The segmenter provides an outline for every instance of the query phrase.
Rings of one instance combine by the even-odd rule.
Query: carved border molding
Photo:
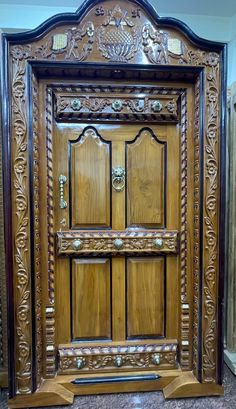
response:
[[[180,361],[182,369],[189,369],[190,364],[189,355],[189,344],[190,346],[189,331],[190,322],[189,305],[187,299],[187,279],[188,275],[187,266],[187,200],[188,196],[187,191],[187,174],[188,172],[187,161],[187,94],[186,91],[182,94],[181,101],[181,143],[180,150],[181,172],[180,171],[181,179],[181,200],[180,207],[181,211],[180,220],[181,218],[180,227],[180,281],[181,297],[180,301],[181,305],[180,318],[180,329],[181,333],[180,348]]]
[[[73,42],[68,42],[65,47],[59,49],[53,34],[49,33],[45,44],[40,40],[36,41],[30,45],[10,44],[10,52],[12,67],[11,75],[12,81],[12,110],[11,114],[12,122],[12,147],[13,179],[12,186],[13,198],[14,255],[15,297],[16,335],[15,348],[18,352],[16,362],[16,385],[17,393],[28,393],[32,391],[31,374],[31,284],[29,251],[30,247],[29,220],[29,201],[28,182],[29,178],[27,161],[28,157],[28,120],[27,116],[26,67],[28,59],[47,60],[62,60],[66,54],[68,61],[79,60],[98,61],[92,53],[94,38],[93,27],[86,22],[80,30],[69,31]],[[197,50],[191,45],[184,44],[179,39],[179,46],[172,49],[170,38],[158,30],[146,26],[142,35],[144,46],[143,50],[150,64],[158,64],[192,66],[199,66],[204,67],[205,77],[205,94],[206,106],[205,117],[206,129],[204,143],[204,202],[203,217],[204,221],[203,232],[204,239],[203,306],[203,343],[202,382],[216,382],[217,332],[216,318],[217,314],[217,294],[218,246],[218,228],[219,212],[217,207],[219,191],[219,121],[220,89],[219,53]],[[127,51],[125,63],[136,57],[135,45]],[[104,51],[100,36],[100,49],[104,58],[112,61],[112,57]],[[82,51],[77,48],[77,43],[82,44]],[[80,38],[89,40],[86,45]],[[109,21],[108,25],[110,34],[111,30]]]
[[[42,363],[43,351],[43,334],[42,311],[42,299],[41,276],[41,251],[40,228],[39,214],[40,212],[40,206],[39,202],[40,198],[40,179],[39,172],[40,174],[39,151],[39,137],[38,120],[39,116],[38,101],[38,82],[34,72],[32,75],[32,90],[33,108],[32,112],[33,120],[33,187],[33,193],[34,217],[33,221],[34,225],[34,264],[35,286],[35,301],[36,323],[36,330],[35,334],[36,338],[36,361],[37,365],[36,369],[37,375],[37,386],[39,387],[41,383],[42,371],[43,361]]]
[[[200,269],[199,250],[200,230],[200,79],[198,76],[195,86],[195,109],[194,132],[194,247],[193,245],[194,250],[193,269],[194,267],[193,278],[194,278],[193,285],[193,368],[196,374],[199,359],[198,355],[199,345],[198,339],[199,323],[199,296],[200,294],[199,289],[200,277],[199,279]]]
[[[69,373],[89,371],[107,370],[111,370],[118,367],[122,370],[123,368],[130,369],[141,368],[160,369],[174,369],[178,367],[177,360],[177,344],[142,344],[140,345],[134,344],[132,345],[124,346],[120,345],[112,346],[107,345],[103,346],[73,347],[59,347],[59,373]]]
[[[55,260],[54,237],[54,218],[53,195],[53,171],[52,148],[52,132],[53,110],[53,97],[51,88],[47,86],[46,93],[46,145],[47,167],[47,223],[48,231],[47,229],[48,245],[48,258],[47,262],[48,266],[48,303],[50,304],[45,307],[46,323],[46,359],[45,368],[47,377],[54,377],[56,369],[56,359],[55,336],[55,287],[54,283],[55,279],[54,275],[55,271]]]
[[[87,231],[71,232],[61,231],[56,233],[57,241],[57,255],[70,255],[74,254],[85,255],[87,256],[93,254],[101,255],[112,254],[132,254],[136,251],[149,254],[168,253],[176,253],[178,248],[178,233],[174,231],[144,231],[127,230],[125,231],[113,231],[109,232],[97,231]]]
[[[217,286],[218,282],[217,273],[219,262],[219,241],[218,234],[219,230],[218,226],[219,222],[219,206],[218,202],[219,188],[219,137],[220,121],[219,114],[220,92],[219,65],[218,61],[214,60],[209,62],[205,70],[206,92],[206,110],[205,114],[206,118],[204,149],[204,204],[203,215],[204,219],[203,236],[203,244],[204,250],[203,261],[204,265],[203,269],[203,309],[202,313],[203,323],[203,345],[202,368],[202,378],[203,382],[210,383],[216,381],[217,345],[217,299],[218,295]]]
[[[47,88],[46,95],[46,143],[47,165],[47,208],[48,230],[48,284],[49,302],[53,305],[55,301],[54,288],[54,267],[55,263],[54,246],[54,220],[53,197],[53,172],[52,149],[52,127],[53,115],[52,108],[53,110],[52,101],[52,92],[51,88]]]
[[[166,91],[160,89],[159,93],[157,87],[123,86],[102,86],[98,84],[96,87],[90,86],[70,87],[61,87],[59,91],[55,90],[55,117],[59,120],[76,120],[81,120],[86,119],[95,120],[104,119],[113,121],[132,120],[145,122],[154,121],[176,122],[178,119],[178,110],[176,93],[173,89],[169,96]],[[114,97],[106,97],[106,92],[115,93]]]

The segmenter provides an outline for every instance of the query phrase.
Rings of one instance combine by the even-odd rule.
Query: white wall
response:
[[[176,14],[172,14],[170,15],[186,23],[198,36],[215,41],[228,42],[229,44],[228,84],[230,85],[233,81],[236,81],[236,14],[232,17],[207,16],[203,15]],[[29,30],[35,28],[47,19],[52,16],[59,13],[72,12],[76,11],[76,8],[70,7],[56,7],[24,5],[18,5],[0,4],[0,27],[4,31],[15,31],[24,29]],[[169,14],[163,13],[158,13],[163,16],[169,16]],[[80,3],[78,0],[78,6]]]

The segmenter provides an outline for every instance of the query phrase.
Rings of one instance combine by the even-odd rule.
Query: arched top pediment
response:
[[[201,39],[192,32],[184,23],[172,18],[161,18],[149,3],[145,0],[116,0],[94,1],[90,0],[83,3],[76,13],[59,14],[51,18],[34,30],[19,34],[9,34],[4,36],[11,46],[11,52],[13,59],[27,59],[69,61],[76,61],[116,63],[176,65],[174,64],[195,65],[216,65],[219,59],[219,55],[225,44],[216,43]]]

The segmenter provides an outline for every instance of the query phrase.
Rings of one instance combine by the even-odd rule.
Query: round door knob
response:
[[[80,250],[83,246],[83,244],[81,240],[79,239],[75,240],[74,240],[72,245],[75,251],[76,250]]]
[[[159,365],[161,361],[161,357],[160,354],[156,353],[152,355],[152,363],[155,365]]]
[[[78,369],[81,369],[85,366],[86,362],[86,361],[84,357],[78,357],[78,359],[76,361],[76,365]]]
[[[153,242],[154,246],[158,249],[164,248],[163,247],[163,240],[160,238],[156,238]]]
[[[123,247],[123,243],[124,244],[122,239],[115,239],[114,241],[114,245],[117,250],[121,249]]]
[[[114,360],[114,363],[116,367],[121,367],[123,364],[123,357],[121,355],[117,355]]]

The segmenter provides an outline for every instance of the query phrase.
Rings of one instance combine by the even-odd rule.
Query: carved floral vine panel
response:
[[[218,225],[219,217],[218,199],[219,195],[219,153],[220,105],[220,52],[202,50],[196,46],[178,29],[161,25],[158,21],[154,22],[137,2],[127,2],[120,0],[113,8],[108,0],[91,7],[81,21],[79,13],[71,24],[62,22],[31,43],[11,41],[9,51],[12,104],[11,116],[12,120],[11,131],[13,178],[12,182],[14,241],[14,261],[16,324],[15,348],[18,352],[16,366],[16,387],[18,393],[28,393],[32,390],[31,363],[32,345],[31,322],[31,290],[30,229],[29,214],[30,210],[28,154],[29,144],[28,88],[27,68],[32,60],[39,61],[55,61],[67,63],[80,62],[93,62],[105,64],[142,64],[181,67],[199,67],[204,69],[205,99],[204,169],[203,240],[204,255],[203,260],[204,267],[202,296],[203,300],[202,309],[203,327],[202,382],[217,382],[216,362],[217,358],[217,279],[219,259]],[[40,319],[40,259],[38,251],[40,245],[38,233],[35,242],[35,268],[37,292],[38,296],[37,308]],[[197,150],[195,159],[196,225],[196,247],[199,232],[198,205],[199,150]],[[194,316],[197,321],[198,276],[195,269],[195,309]],[[34,128],[34,166],[37,165],[37,129]],[[37,191],[38,175],[39,169],[35,166],[34,187]],[[196,138],[198,139],[199,117],[195,117]],[[48,308],[54,308],[54,300],[49,297]],[[196,334],[194,347],[196,359],[197,338]],[[38,331],[39,339],[42,330],[39,324]],[[36,195],[35,208],[37,218],[37,195]],[[34,106],[34,116],[37,116],[37,107]],[[197,333],[197,322],[193,330]],[[197,266],[198,253],[195,260]],[[198,92],[195,98],[199,98]]]

